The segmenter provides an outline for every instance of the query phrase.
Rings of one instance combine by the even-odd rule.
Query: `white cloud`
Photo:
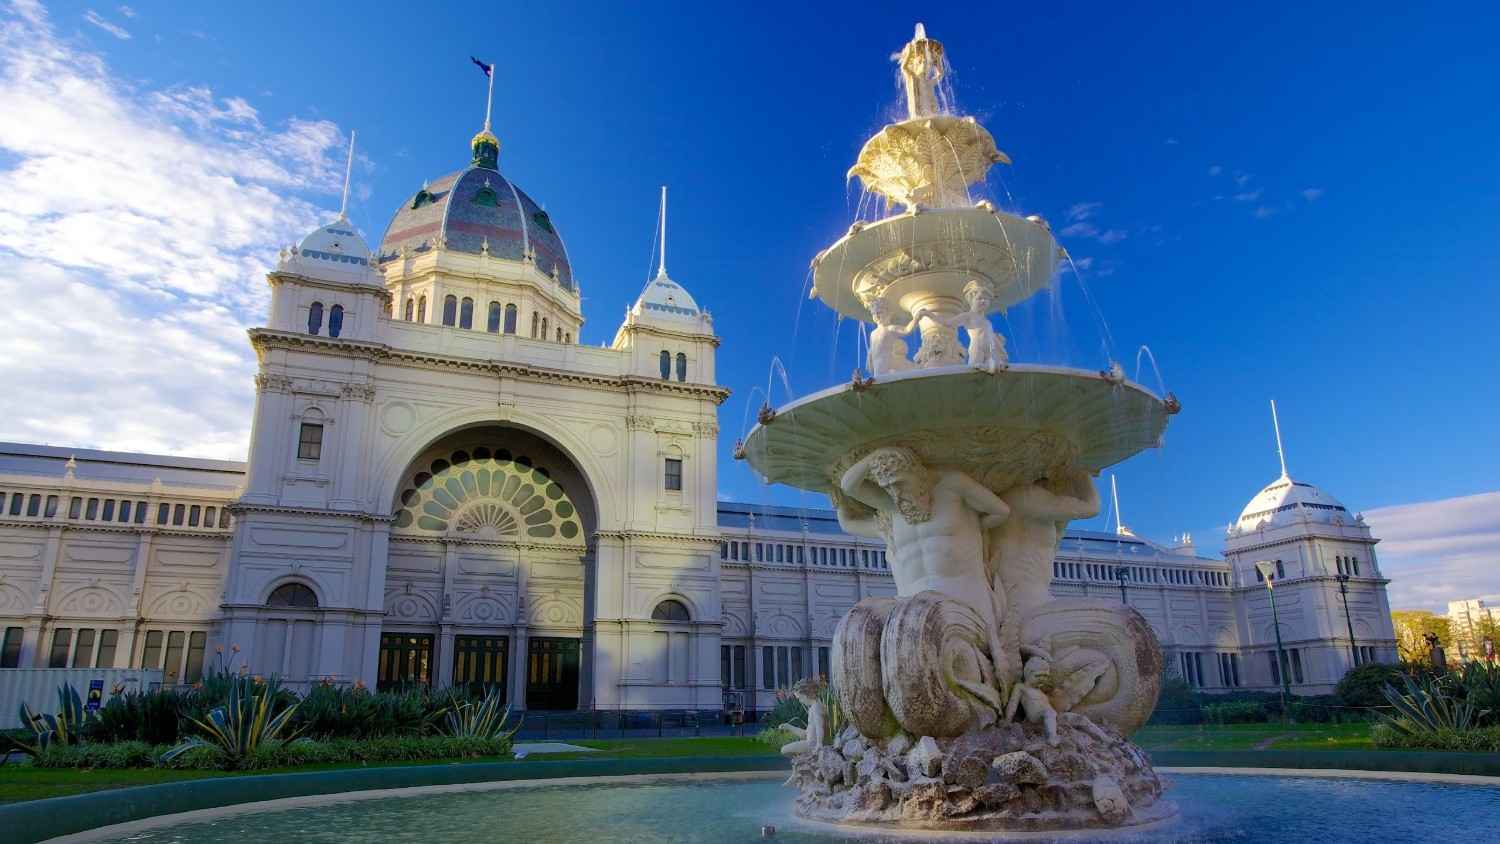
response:
[[[1095,263],[1095,258],[1091,257],[1080,257],[1072,259],[1074,266],[1079,270],[1088,271]]]
[[[1277,211],[1276,209],[1265,205],[1260,205],[1254,211],[1254,216],[1258,219],[1265,219],[1275,215]]]
[[[1246,185],[1252,178],[1251,174],[1236,171],[1233,177],[1236,185],[1242,187]]]
[[[1080,221],[1067,226],[1060,230],[1059,234],[1065,237],[1077,237],[1093,239],[1105,244],[1113,244],[1124,239],[1129,235],[1122,229],[1102,229],[1090,222]]]
[[[243,459],[247,448],[256,362],[243,332],[263,320],[268,295],[263,276],[280,245],[293,241],[329,215],[300,194],[336,195],[342,180],[344,140],[337,126],[325,121],[296,120],[269,128],[249,103],[202,88],[148,89],[117,78],[98,54],[56,32],[40,5],[20,1],[0,26],[0,196],[0,296],[15,304],[0,340],[0,439]]]
[[[1304,199],[1310,202],[1314,201],[1322,197],[1325,191],[1321,188],[1307,188],[1301,191],[1301,194]]]
[[[1445,610],[1447,601],[1500,594],[1500,505],[1500,491],[1462,497],[1379,508],[1364,514],[1375,536],[1382,540],[1376,548],[1383,574],[1391,579],[1389,595],[1392,608]]]
[[[1223,173],[1223,167],[1219,165],[1212,165],[1208,170],[1208,174],[1211,176],[1217,176]]]
[[[1178,139],[1174,137],[1169,137],[1163,142],[1167,145],[1177,145],[1180,143]]]
[[[1082,202],[1074,204],[1067,209],[1066,216],[1069,221],[1080,221],[1085,220],[1093,216],[1102,205],[1102,202]]]
[[[88,10],[83,17],[85,21],[119,39],[126,40],[132,38],[131,33],[122,27],[103,18],[93,10]]]
[[[1234,200],[1242,202],[1254,202],[1259,200],[1263,192],[1260,188],[1253,191],[1242,192],[1234,195]]]
[[[126,18],[135,18],[137,14],[133,8],[127,5],[122,5],[117,8],[117,11]]]

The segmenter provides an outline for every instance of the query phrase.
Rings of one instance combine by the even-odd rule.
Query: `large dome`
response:
[[[1245,505],[1234,527],[1239,531],[1248,531],[1299,522],[1341,523],[1350,520],[1347,509],[1338,501],[1312,484],[1296,481],[1285,474],[1263,489]]]
[[[532,253],[537,267],[545,274],[553,275],[566,290],[575,286],[563,241],[546,212],[532,198],[493,168],[494,154],[486,156],[489,136],[483,133],[475,138],[476,162],[466,169],[430,181],[405,201],[388,226],[379,249],[379,261],[383,263],[397,256],[403,248],[411,252],[427,252],[441,239],[448,250],[480,255],[487,248],[491,256],[519,261]]]

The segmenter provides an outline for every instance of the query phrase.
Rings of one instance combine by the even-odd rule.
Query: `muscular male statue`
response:
[[[1011,620],[1019,622],[1050,600],[1049,585],[1052,578],[1052,566],[1061,537],[1069,521],[1094,517],[1099,511],[1098,491],[1087,473],[1070,469],[1060,469],[1034,483],[1018,485],[1000,495],[1010,510],[1010,518],[999,524],[991,534],[995,554],[1001,562],[999,574],[1007,597]]]
[[[992,639],[996,636],[1004,603],[996,602],[986,565],[985,546],[986,532],[1004,524],[1011,509],[1001,498],[960,470],[933,471],[922,465],[911,450],[903,447],[877,448],[847,470],[841,478],[838,515],[841,526],[852,533],[886,539],[890,565],[898,596],[904,597],[931,590],[971,607],[984,621]],[[876,511],[874,517],[848,505],[850,498]]]

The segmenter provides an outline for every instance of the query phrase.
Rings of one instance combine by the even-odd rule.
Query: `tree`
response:
[[[1448,618],[1428,611],[1414,610],[1396,610],[1391,613],[1396,635],[1399,655],[1403,662],[1426,662],[1430,657],[1430,650],[1425,639],[1428,634],[1435,634],[1446,649],[1452,645],[1452,632]]]

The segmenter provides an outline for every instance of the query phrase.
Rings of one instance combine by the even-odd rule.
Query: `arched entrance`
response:
[[[436,441],[408,465],[395,492],[385,588],[385,610],[377,672],[380,686],[421,685],[497,689],[518,709],[574,709],[587,698],[590,672],[581,659],[591,627],[586,607],[593,562],[589,539],[597,527],[597,506],[587,479],[571,456],[537,433],[508,426],[488,425],[455,431]]]

